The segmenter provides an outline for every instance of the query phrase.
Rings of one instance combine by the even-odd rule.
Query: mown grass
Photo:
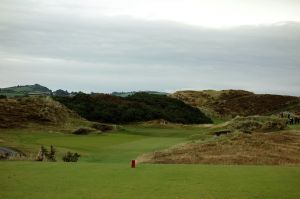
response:
[[[136,198],[150,199],[163,198],[178,198],[193,199],[197,198],[210,199],[220,198],[229,199],[235,198],[242,199],[250,199],[254,198],[259,199],[295,199],[300,197],[299,184],[300,186],[300,168],[294,167],[223,166],[193,165],[140,165],[135,169],[131,169],[128,164],[75,163],[76,164],[58,163],[16,162],[1,162],[1,179],[0,184],[1,188],[0,197],[7,199],[14,199],[19,198],[28,199],[41,198],[45,199],[62,198],[78,199],[91,198],[119,199]]]
[[[67,151],[79,152],[82,156],[81,161],[94,162],[109,163],[116,162],[120,163],[129,161],[142,153],[165,148],[179,143],[185,141],[185,138],[168,136],[163,138],[151,136],[146,136],[134,134],[116,132],[109,134],[101,134],[81,135],[65,134],[53,131],[46,131],[46,132],[39,130],[16,129],[14,130],[2,130],[0,134],[0,140],[1,138],[0,146],[5,146],[19,149],[28,154],[37,154],[41,145],[48,146],[52,145],[58,150],[58,158],[62,157]]]
[[[178,125],[174,125],[170,124],[172,125],[165,125],[167,126],[159,125],[130,125],[124,126],[126,127],[122,129],[122,133],[126,134],[137,135],[147,136],[154,137],[171,137],[176,138],[174,137],[182,138],[186,138],[192,135],[202,133],[208,129],[207,127],[200,125],[201,126],[193,125],[181,125],[183,126]]]
[[[58,132],[54,129],[48,130],[20,129],[0,130],[0,146],[11,146],[34,154],[38,152],[40,145],[50,146],[54,145],[58,152],[58,159],[67,151],[78,152],[83,156],[78,163],[53,162],[17,161],[0,161],[0,199],[14,199],[18,198],[29,199],[67,198],[74,199],[94,198],[107,199],[143,199],[157,198],[174,199],[178,198],[191,199],[199,198],[204,199],[217,198],[244,199],[248,198],[267,199],[291,199],[300,198],[300,167],[274,166],[247,166],[179,165],[167,165],[139,164],[136,169],[130,169],[130,160],[144,153],[170,147],[179,143],[186,142],[190,136],[206,132],[206,127],[154,126],[140,126],[132,125],[123,127],[120,131],[108,134],[100,135],[95,134],[79,136],[80,135],[65,134]]]

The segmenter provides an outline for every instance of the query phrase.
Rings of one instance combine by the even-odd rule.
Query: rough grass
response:
[[[170,149],[142,155],[139,159],[143,162],[154,163],[183,163],[187,164],[196,163],[215,164],[264,165],[300,165],[300,133],[296,131],[292,132],[280,132],[264,134],[265,133],[259,133],[247,134],[239,133],[231,135],[225,139],[216,140],[206,143],[187,143]]]
[[[188,104],[199,108],[207,115],[213,118],[220,118],[227,119],[232,118],[238,115],[242,116],[257,115],[266,115],[277,114],[283,111],[299,112],[300,108],[300,98],[292,96],[273,95],[263,94],[255,94],[247,91],[239,90],[226,90],[216,91],[211,90],[207,91],[178,91],[170,96],[181,100]]]
[[[68,109],[59,103],[53,100],[49,97],[25,97],[18,99],[0,99],[0,128],[15,128],[26,127],[30,123],[42,124],[44,125],[55,124],[55,125],[67,123],[68,121],[81,118],[78,115]]]
[[[287,126],[287,121],[288,120],[273,116],[250,116],[246,117],[237,117],[233,119],[224,125],[223,126],[228,129],[234,130],[238,130],[244,132],[250,132],[257,131],[264,132],[277,131],[285,129]]]

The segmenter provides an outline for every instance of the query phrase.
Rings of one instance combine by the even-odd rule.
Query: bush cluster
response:
[[[99,130],[103,132],[111,131],[115,128],[113,126],[99,123],[94,123],[91,127],[95,129]]]
[[[81,156],[77,153],[67,152],[68,153],[63,156],[63,161],[66,162],[77,162],[79,157]]]
[[[60,102],[83,117],[89,120],[110,123],[114,123],[118,124],[153,120],[158,119],[163,119],[170,122],[187,124],[206,123],[212,123],[211,119],[207,117],[198,109],[190,106],[179,100],[163,95],[159,95],[144,93],[139,93],[123,98],[105,94],[95,94],[91,95],[80,93],[73,97],[65,97],[57,96],[53,98]]]
[[[91,128],[85,127],[81,127],[77,129],[73,132],[73,134],[80,135],[86,135],[96,130]]]
[[[55,155],[56,151],[54,147],[51,144],[50,151],[49,153],[48,150],[43,146],[42,145],[38,155],[36,159],[38,161],[50,161],[55,162],[56,160]]]
[[[44,146],[41,146],[41,148],[36,158],[36,161],[49,161],[56,162],[56,160],[55,156],[56,152],[55,148],[51,145],[50,150],[49,152]],[[63,157],[62,160],[65,162],[77,162],[80,156],[78,153],[67,152]],[[0,158],[2,158],[1,155]]]

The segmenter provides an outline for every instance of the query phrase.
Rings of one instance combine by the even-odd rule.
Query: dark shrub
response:
[[[48,150],[43,146],[41,146],[41,148],[37,156],[36,161],[50,161],[55,162],[56,160],[55,155],[56,151],[54,147],[51,144],[50,151],[49,153]]]
[[[48,160],[51,161],[55,162],[56,161],[55,156],[56,151],[54,147],[51,145],[50,150],[51,151],[47,154],[46,155]]]
[[[46,158],[46,154],[48,154],[48,150],[43,146],[41,146],[40,150],[36,158],[36,161],[44,161],[48,158]]]
[[[170,122],[188,124],[212,123],[212,120],[206,116],[198,109],[190,106],[179,100],[163,95],[159,95],[144,93],[137,93],[131,96],[123,98],[104,94],[95,94],[91,95],[85,94],[79,94],[73,97],[54,97],[54,99],[60,102],[83,117],[89,120],[94,121],[108,123],[126,123],[146,121],[160,119],[166,120]]]
[[[77,129],[73,132],[73,134],[80,135],[86,135],[94,131],[94,129],[86,127],[82,127]]]
[[[92,128],[94,128],[103,132],[111,131],[115,128],[113,126],[104,124],[96,123],[95,122],[92,126]]]
[[[68,153],[64,155],[62,159],[64,162],[77,162],[80,156],[78,153],[66,152]]]
[[[0,160],[7,160],[9,157],[9,153],[0,153]]]
[[[0,99],[7,99],[7,96],[5,95],[0,95]]]

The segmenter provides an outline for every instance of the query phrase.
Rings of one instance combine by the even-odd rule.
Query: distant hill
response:
[[[53,91],[46,87],[39,84],[36,84],[32,85],[21,85],[10,87],[4,88],[0,88],[0,98],[3,96],[9,97],[13,97],[32,96],[73,96],[77,94],[77,92],[69,92],[66,90],[59,89],[55,91]]]
[[[145,93],[159,95],[166,95],[169,93],[154,91],[134,91],[130,92],[114,92],[110,95],[121,97],[127,97],[133,95],[137,93]]]
[[[33,95],[45,95],[43,96],[51,95],[52,93],[52,91],[46,87],[38,84],[34,84],[34,85],[15,86],[14,87],[2,88],[0,90],[0,95],[4,95],[8,97],[20,96]]]
[[[162,119],[170,122],[188,124],[209,123],[213,122],[198,109],[190,106],[177,99],[171,98],[165,95],[159,95],[144,93],[139,93],[126,97],[120,97],[104,94],[94,94],[90,95],[81,93],[73,97],[64,97],[54,96],[53,98],[66,106],[70,109],[76,112],[81,116],[92,121],[112,123],[126,123],[148,121],[158,119]]]
[[[219,91],[211,90],[206,90],[202,91],[177,91],[169,96],[181,100],[190,105],[198,108],[203,111],[207,115],[212,117],[229,118],[234,117],[238,115],[242,116],[259,115],[265,115],[276,114],[283,111],[290,111],[300,113],[300,98],[293,96],[274,95],[268,94],[257,94],[250,92],[242,90],[223,90]]]

